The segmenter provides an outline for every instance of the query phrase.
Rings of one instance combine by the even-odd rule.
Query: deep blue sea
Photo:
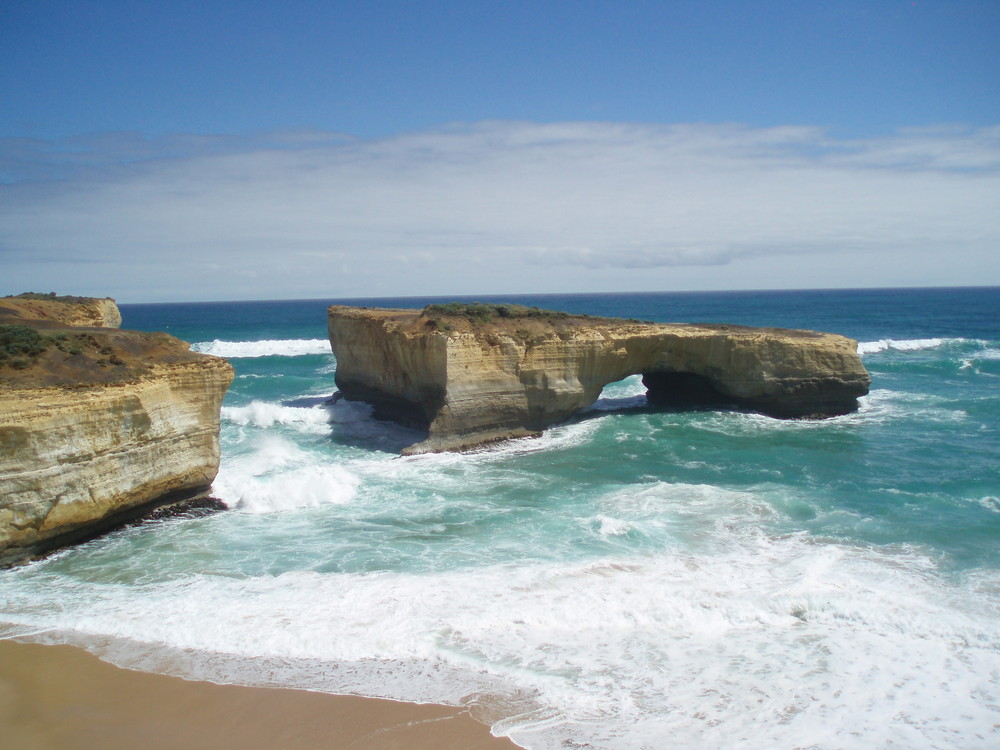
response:
[[[854,338],[874,381],[857,414],[820,421],[783,421],[736,411],[649,411],[638,376],[610,385],[590,411],[536,439],[512,441],[475,452],[400,457],[397,450],[417,438],[404,428],[373,420],[366,405],[342,401],[329,405],[336,365],[327,341],[325,309],[331,302],[418,308],[433,298],[122,305],[125,328],[168,331],[206,352],[229,357],[238,372],[222,413],[222,467],[214,489],[231,511],[143,523],[0,575],[0,634],[79,644],[120,665],[205,679],[474,706],[478,718],[530,749],[766,748],[1000,748],[1000,288],[948,289],[574,295],[483,297],[576,312],[668,322],[720,322],[832,331]]]

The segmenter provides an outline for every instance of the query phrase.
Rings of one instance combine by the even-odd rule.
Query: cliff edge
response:
[[[338,363],[334,380],[344,397],[373,404],[376,417],[427,430],[427,439],[403,451],[409,453],[464,449],[495,440],[535,434],[595,402],[605,385],[641,373],[650,403],[676,407],[730,406],[783,418],[826,417],[855,411],[858,397],[866,394],[871,380],[858,355],[856,341],[835,334],[727,325],[661,324],[580,316],[508,305],[451,305],[401,310],[332,306],[328,313],[330,341]]]
[[[234,375],[230,364],[222,359],[192,352],[186,343],[166,334],[129,331],[106,327],[69,325],[81,321],[120,325],[121,317],[113,300],[56,301],[32,298],[0,298],[0,565],[17,562],[94,535],[161,506],[205,496],[217,472],[220,458],[219,431],[221,401]]]

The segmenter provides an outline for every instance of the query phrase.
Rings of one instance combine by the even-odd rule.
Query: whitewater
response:
[[[201,351],[231,358],[238,374],[222,412],[223,462],[213,492],[230,510],[140,523],[33,564],[0,573],[0,636],[77,644],[121,666],[225,683],[287,687],[466,706],[494,731],[531,750],[693,748],[993,748],[1000,740],[1000,345],[1000,289],[519,297],[509,301],[601,315],[810,328],[853,335],[874,382],[854,414],[821,421],[784,421],[737,411],[657,411],[649,409],[638,376],[610,385],[589,411],[537,438],[511,441],[469,453],[402,457],[397,452],[419,434],[373,419],[366,404],[331,400],[336,363],[323,336],[325,301],[123,306],[126,326],[175,332]],[[418,306],[428,300],[371,300],[377,306]]]

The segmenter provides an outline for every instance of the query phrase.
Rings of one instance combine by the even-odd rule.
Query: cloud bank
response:
[[[1000,284],[1000,127],[974,130],[957,126],[903,131],[881,140],[837,140],[816,127],[751,128],[736,125],[484,122],[367,141],[325,132],[274,133],[249,137],[181,135],[152,140],[128,133],[108,133],[58,141],[0,139],[0,294],[28,290],[113,295],[124,301],[486,294],[546,292]]]

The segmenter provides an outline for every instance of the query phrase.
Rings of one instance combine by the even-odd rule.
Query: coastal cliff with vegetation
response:
[[[582,316],[510,305],[432,305],[421,311],[334,306],[328,309],[330,343],[337,360],[336,385],[345,398],[372,403],[376,416],[427,431],[427,439],[404,450],[409,453],[464,449],[495,440],[536,434],[586,408],[598,398],[604,386],[641,373],[650,404],[671,407],[735,407],[783,418],[827,417],[855,411],[858,397],[867,394],[871,378],[858,357],[856,341],[838,335],[808,331],[726,325],[660,324]]]
[[[219,467],[219,423],[221,402],[234,374],[227,360],[191,352],[186,343],[166,334],[118,330],[122,318],[113,300],[31,295],[0,298],[0,564],[15,562],[91,536],[162,506],[205,497]]]

